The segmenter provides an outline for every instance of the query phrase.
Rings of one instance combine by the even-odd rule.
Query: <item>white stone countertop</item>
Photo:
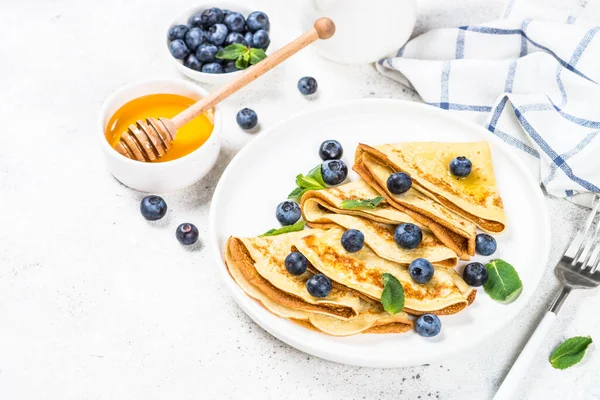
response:
[[[163,50],[166,25],[173,16],[197,3],[189,0],[108,0],[93,2],[70,0],[3,0],[0,7],[0,107],[3,144],[0,148],[0,399],[42,399],[324,399],[489,399],[559,287],[551,269],[586,211],[561,199],[546,200],[552,217],[552,250],[549,267],[536,295],[513,323],[470,351],[437,364],[392,370],[367,369],[336,364],[304,354],[278,341],[253,323],[235,304],[216,271],[215,262],[206,245],[209,203],[216,183],[231,158],[256,135],[238,129],[234,114],[245,105],[258,111],[262,131],[290,115],[340,100],[373,97],[419,100],[417,96],[378,74],[372,65],[342,66],[322,59],[309,49],[222,103],[224,143],[216,168],[203,180],[186,190],[165,195],[170,210],[164,223],[150,226],[139,214],[139,200],[144,196],[116,182],[106,169],[97,142],[97,115],[103,99],[123,85],[143,79],[182,78],[170,65]],[[581,364],[566,371],[553,370],[547,360],[552,349],[566,337],[589,334],[600,341],[599,293],[573,292],[525,378],[519,399],[600,399],[600,356],[592,346]],[[501,0],[422,0],[417,30],[494,20],[502,10]],[[282,43],[301,32],[295,17],[305,1],[253,0],[254,7],[269,12],[277,37]],[[203,248],[186,252],[174,238],[175,227],[186,220],[199,226]],[[298,77],[312,74],[319,82],[319,96],[307,101],[295,90]]]

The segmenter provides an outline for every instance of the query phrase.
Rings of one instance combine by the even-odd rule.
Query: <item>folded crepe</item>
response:
[[[402,171],[408,173],[413,181],[413,187],[421,193],[488,232],[499,233],[505,229],[506,219],[502,201],[499,194],[494,173],[489,144],[485,142],[451,143],[425,142],[404,143],[380,145],[374,148],[361,144],[357,149],[357,159],[361,153],[368,153],[376,163],[396,171]],[[473,168],[469,176],[463,179],[458,179],[449,173],[449,164],[452,159],[459,156],[465,156],[472,162]]]
[[[303,254],[316,269],[327,276],[333,281],[340,283],[373,299],[380,300],[384,286],[381,278],[384,273],[389,273],[395,276],[401,283],[404,289],[405,297],[404,312],[420,315],[425,313],[444,314],[453,314],[462,310],[474,300],[476,292],[473,288],[469,287],[453,269],[443,268],[436,268],[433,278],[427,284],[419,284],[413,281],[408,272],[408,268],[381,258],[366,246],[356,253],[347,253],[341,245],[341,237],[344,231],[335,227],[326,231],[320,230],[311,230],[310,234],[295,238],[294,243],[296,248]]]
[[[274,286],[259,274],[255,267],[265,256],[254,259],[242,239],[232,237],[227,241],[225,253],[225,262],[231,275],[240,288],[249,296],[255,299],[266,309],[276,315],[286,318],[307,328],[336,336],[345,336],[360,333],[401,333],[412,329],[413,324],[407,314],[403,312],[393,315],[386,313],[378,303],[363,300],[359,297],[353,295],[352,291],[336,285],[329,296],[354,300],[356,313],[347,317],[338,315],[330,310],[315,309],[314,305],[281,290]],[[301,237],[302,235],[293,233],[272,237],[268,242],[284,242],[289,243],[287,236]],[[283,260],[284,256],[281,252],[285,247],[276,245],[271,255],[275,258]],[[294,276],[288,273],[286,279],[295,280]],[[280,281],[286,280],[282,276]]]
[[[409,216],[383,202],[374,209],[343,209],[342,202],[346,200],[362,200],[376,198],[379,194],[364,181],[356,181],[336,187],[322,190],[314,190],[306,192],[301,199],[301,208],[303,217],[309,226],[316,228],[342,227],[346,229],[358,229],[365,235],[365,243],[380,257],[406,266],[416,258],[425,258],[435,265],[449,268],[456,266],[458,259],[456,253],[441,243],[426,227],[421,225],[423,232],[423,240],[417,249],[408,250],[400,248],[394,240],[394,232],[395,226],[403,222],[409,222],[419,224]]]
[[[475,224],[450,211],[445,207],[432,200],[413,188],[400,195],[392,194],[387,188],[387,180],[390,175],[397,171],[388,166],[386,160],[380,155],[378,151],[364,144],[359,144],[355,156],[355,163],[353,168],[379,195],[383,196],[390,205],[408,215],[420,224],[425,226],[445,245],[457,253],[462,260],[469,260],[471,256],[475,254],[475,245],[476,229]]]

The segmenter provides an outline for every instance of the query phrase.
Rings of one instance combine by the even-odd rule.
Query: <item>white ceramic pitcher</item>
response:
[[[414,27],[417,13],[416,0],[314,0],[305,2],[312,5],[313,9],[308,11],[309,21],[313,21],[317,17],[326,16],[332,19],[336,25],[336,34],[329,40],[315,43],[318,52],[324,57],[337,62],[348,64],[358,64],[374,62],[399,49],[409,39]]]

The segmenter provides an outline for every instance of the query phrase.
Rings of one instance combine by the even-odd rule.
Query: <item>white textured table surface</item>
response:
[[[224,145],[216,167],[209,176],[189,189],[164,196],[170,208],[166,221],[151,226],[139,216],[139,200],[144,196],[119,184],[107,172],[97,145],[97,114],[102,101],[112,92],[127,83],[152,78],[179,77],[164,57],[164,28],[170,18],[195,2],[154,0],[85,2],[73,0],[35,1],[3,1],[0,17],[0,113],[3,141],[0,151],[0,399],[218,399],[222,398],[431,399],[490,398],[559,285],[549,268],[536,296],[514,323],[468,353],[432,365],[392,370],[376,370],[339,365],[308,356],[274,339],[246,317],[229,296],[215,269],[212,254],[204,248],[186,252],[174,239],[174,229],[181,221],[195,222],[205,240],[209,203],[216,184],[228,161],[255,135],[242,132],[235,123],[235,112],[246,105],[257,110],[263,130],[294,113],[344,99],[373,97],[414,99],[418,97],[378,75],[372,66],[339,66],[306,51],[222,104],[224,120]],[[600,356],[592,346],[582,364],[565,372],[552,369],[547,361],[550,350],[566,337],[600,333],[599,295],[590,293],[573,293],[526,378],[520,398],[600,399],[600,382],[594,376],[600,365]],[[492,20],[501,12],[501,1],[465,0],[448,1],[422,0],[417,30]],[[562,200],[548,199],[553,226],[551,264],[556,261],[585,211]],[[303,1],[256,1],[256,7],[269,13],[279,40],[283,42],[301,31],[294,18]],[[319,81],[319,97],[306,101],[295,88],[298,77],[312,74]]]

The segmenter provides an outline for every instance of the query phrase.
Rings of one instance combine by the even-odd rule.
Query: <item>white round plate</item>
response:
[[[550,239],[549,219],[544,199],[538,184],[530,175],[522,161],[514,154],[517,150],[510,148],[485,129],[430,106],[396,100],[373,99],[348,102],[297,115],[262,133],[243,149],[228,166],[215,191],[210,212],[210,244],[218,261],[217,266],[238,304],[255,322],[280,340],[304,352],[326,359],[347,364],[374,367],[399,367],[429,363],[457,352],[473,351],[480,341],[498,331],[520,312],[534,293],[547,264]],[[509,305],[493,302],[481,288],[473,305],[455,315],[441,317],[443,331],[435,338],[423,338],[413,332],[383,335],[365,334],[348,337],[334,337],[308,330],[270,313],[242,291],[231,278],[222,259],[224,244],[229,236],[256,236],[279,225],[275,217],[275,208],[295,186],[295,176],[299,173],[306,173],[321,161],[318,155],[318,146],[326,139],[338,139],[345,151],[343,159],[351,169],[355,149],[359,141],[371,145],[409,141],[465,142],[486,140],[490,143],[496,177],[507,215],[507,230],[497,237],[498,249],[492,258],[501,258],[511,263],[520,275],[524,288],[519,298]],[[489,258],[477,256],[472,260],[486,262]],[[352,172],[348,178],[356,181],[357,175]]]

